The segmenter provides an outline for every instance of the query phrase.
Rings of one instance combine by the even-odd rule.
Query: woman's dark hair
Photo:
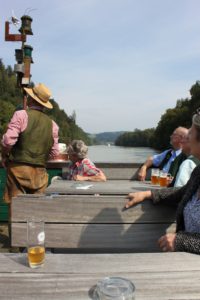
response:
[[[196,130],[196,137],[197,141],[199,141],[200,143],[200,114],[198,113],[194,115],[192,119],[192,123],[194,126]]]

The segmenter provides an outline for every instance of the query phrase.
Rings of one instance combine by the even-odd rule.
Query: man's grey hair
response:
[[[79,159],[83,159],[87,156],[88,148],[82,140],[73,140],[68,147],[68,153],[72,154],[76,154]]]
[[[194,116],[193,114],[192,123],[198,127],[200,127],[200,115],[199,114],[195,114]]]

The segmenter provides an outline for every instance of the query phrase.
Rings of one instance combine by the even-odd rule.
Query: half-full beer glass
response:
[[[162,187],[167,187],[168,185],[168,173],[164,171],[160,171],[160,175],[159,180],[161,188]]]
[[[43,266],[45,258],[45,243],[44,245],[45,239],[44,222],[42,221],[29,220],[28,222],[27,220],[27,248],[28,262],[30,267],[33,268],[37,268]]]
[[[152,168],[151,171],[151,183],[154,185],[159,185],[159,176],[160,170],[157,168]]]

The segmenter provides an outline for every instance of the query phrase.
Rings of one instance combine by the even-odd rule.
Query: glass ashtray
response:
[[[105,277],[97,283],[95,291],[96,297],[99,300],[109,300],[113,299],[118,300],[134,300],[135,298],[135,288],[134,284],[130,281],[124,278],[118,277]]]

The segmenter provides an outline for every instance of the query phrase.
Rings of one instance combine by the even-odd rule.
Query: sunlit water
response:
[[[157,152],[153,149],[144,147],[124,147],[109,145],[111,146],[103,145],[96,145],[94,146],[89,146],[88,157],[94,162],[118,162],[123,163],[121,162],[128,163],[141,163],[145,161],[147,157]]]

